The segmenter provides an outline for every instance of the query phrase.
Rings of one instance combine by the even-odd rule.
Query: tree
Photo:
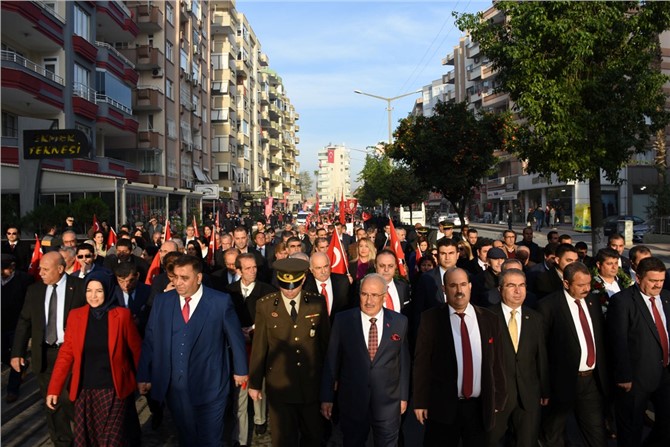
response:
[[[486,113],[478,114],[468,110],[466,103],[450,103],[438,102],[434,109],[434,114],[429,117],[411,115],[401,121],[395,132],[396,141],[389,147],[389,156],[406,164],[424,189],[440,192],[453,206],[460,218],[465,223],[465,211],[472,196],[474,188],[481,186],[481,179],[487,177],[497,161],[493,151],[505,149],[508,140],[507,136],[513,128],[507,115],[499,115]]]
[[[523,122],[517,135],[516,154],[527,163],[527,170],[548,177],[553,173],[562,181],[576,180],[589,182],[592,233],[594,251],[603,246],[601,183],[601,173],[610,181],[619,181],[619,171],[635,153],[646,152],[651,135],[667,125],[669,117],[664,108],[666,98],[661,87],[668,79],[658,70],[659,48],[658,35],[670,26],[670,4],[665,2],[522,2],[500,1],[495,6],[508,18],[503,24],[481,20],[481,14],[463,14],[456,20],[460,30],[469,30],[497,73],[498,90],[508,92]]]
[[[313,184],[313,180],[308,171],[299,171],[299,178],[301,187],[301,191],[303,199],[307,197],[311,196],[312,192]]]
[[[371,207],[384,204],[388,199],[389,182],[392,169],[390,161],[387,156],[367,154],[365,164],[358,177],[358,181],[362,184],[358,189],[356,197],[362,206]]]

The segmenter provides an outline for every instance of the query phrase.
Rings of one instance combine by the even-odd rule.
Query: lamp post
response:
[[[371,97],[386,101],[387,102],[388,122],[388,143],[391,144],[392,142],[392,109],[391,102],[398,99],[418,93],[423,92],[420,88],[419,90],[414,91],[393,97],[384,97],[364,92],[360,90],[354,90],[354,93]]]

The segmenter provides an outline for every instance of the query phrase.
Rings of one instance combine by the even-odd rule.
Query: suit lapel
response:
[[[113,354],[116,348],[116,342],[118,338],[119,325],[119,318],[118,311],[113,309],[108,312],[108,344],[109,348],[110,360],[113,358]]]
[[[641,294],[640,290],[636,287],[633,297],[634,302],[652,334],[659,344],[660,345],[661,343],[657,328],[652,315],[644,300],[643,296]],[[667,313],[666,315],[666,321],[667,319]],[[660,300],[663,301],[663,298]]]
[[[391,336],[393,330],[391,325],[394,325],[394,321],[392,312],[384,308],[383,312],[384,318],[383,328],[381,328],[381,332],[378,327],[378,333],[380,334],[381,338],[380,337],[378,348],[372,363],[374,365],[378,360],[383,351],[390,342]]]
[[[352,316],[353,320],[351,323],[351,337],[353,337],[353,346],[359,346],[359,349],[361,357],[367,359],[369,362],[369,352],[366,344],[364,335],[363,330],[361,313],[360,312],[352,312]]]
[[[193,324],[192,331],[193,336],[192,338],[194,344],[196,341],[206,322],[210,313],[212,305],[210,301],[210,297],[204,289],[199,303],[189,320],[189,324]],[[178,295],[177,297],[178,301],[179,299]]]
[[[579,345],[579,339],[572,315],[567,302],[565,298],[565,293],[561,289],[561,294],[558,298],[558,303],[559,311],[567,323],[565,326],[568,327],[571,334],[574,337],[574,341]]]
[[[493,308],[494,313],[498,316],[503,334],[502,337],[504,341],[503,342],[507,348],[511,350],[510,352],[514,352],[514,350],[511,338],[508,327],[508,318],[503,311],[501,303],[497,303]],[[520,346],[521,336],[521,332],[519,332],[519,348]]]

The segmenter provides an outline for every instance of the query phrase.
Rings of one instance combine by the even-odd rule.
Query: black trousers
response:
[[[50,437],[55,446],[60,447],[68,447],[72,445],[74,438],[72,427],[74,420],[74,406],[69,397],[68,387],[64,387],[59,397],[54,410],[51,410],[45,407],[47,426]],[[46,402],[47,391],[53,370],[54,365],[58,354],[58,349],[50,347],[44,346],[42,347],[45,358],[43,364],[47,366],[44,371],[38,373],[37,378],[41,393]]]
[[[426,427],[424,439],[424,446],[431,447],[458,446],[462,440],[462,447],[481,447],[486,445],[486,433],[484,429],[482,409],[482,404],[480,398],[472,398],[474,399],[459,400],[457,415],[453,422],[444,424],[431,419],[429,412],[428,417],[425,423]]]
[[[401,423],[400,406],[398,402],[398,408],[397,415],[393,417],[382,418],[376,417],[372,414],[372,410],[368,411],[366,419],[360,420],[356,420],[348,417],[346,412],[341,412],[340,419],[340,424],[343,434],[343,443],[344,447],[365,447],[371,428],[373,433],[374,447],[396,447],[398,443]]]
[[[272,396],[268,396],[269,417],[270,429],[273,447],[319,447],[323,440],[325,420],[321,415],[319,402],[299,403],[288,403],[282,402]]]
[[[670,446],[670,372],[665,368],[659,386],[652,392],[646,392],[640,389],[634,382],[631,391],[626,392],[621,389],[617,389],[615,397],[615,409],[617,428],[617,441],[619,446]],[[655,414],[655,422],[652,430],[648,437],[642,442],[644,419],[644,414],[649,401],[653,402]]]
[[[565,445],[564,435],[567,418],[573,411],[580,431],[585,441],[585,445],[589,447],[601,447],[606,445],[606,441],[603,412],[603,399],[593,375],[578,377],[575,401],[568,402],[559,402],[550,400],[549,405],[543,418],[540,439],[544,447],[561,447]]]
[[[536,447],[538,443],[540,424],[540,404],[538,400],[536,407],[529,409],[525,409],[520,406],[518,399],[511,399],[511,395],[504,410],[495,414],[495,424],[493,429],[487,433],[488,447],[493,447],[497,446],[507,432],[515,441],[512,445],[519,447]]]

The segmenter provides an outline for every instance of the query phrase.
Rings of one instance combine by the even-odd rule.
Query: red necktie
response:
[[[665,330],[661,316],[655,304],[655,297],[650,297],[652,311],[655,323],[659,336],[663,353],[663,362],[664,366],[668,366],[669,354],[669,343],[666,331]]]
[[[461,320],[460,326],[461,340],[462,346],[463,368],[462,391],[463,397],[467,399],[471,397],[473,390],[473,363],[472,352],[469,335],[466,323],[464,319],[466,313],[457,313]]]
[[[368,321],[370,321],[371,325],[369,330],[368,345],[368,350],[371,362],[373,360],[376,354],[378,347],[378,333],[376,325],[377,318],[372,318]]]
[[[329,299],[326,286],[328,285],[325,283],[321,283],[321,294],[324,296],[329,315],[330,315],[329,300]]]
[[[185,303],[182,309],[182,315],[185,323],[188,323],[190,315],[190,308],[189,303],[192,298],[190,297],[185,297]]]
[[[387,293],[385,301],[385,305],[387,309],[394,311],[394,307],[392,298],[390,292],[387,291]]]
[[[579,312],[579,317],[582,328],[584,334],[587,347],[587,360],[586,362],[588,367],[592,367],[595,363],[595,350],[593,338],[588,322],[586,315],[578,299],[574,300],[578,308]]]

